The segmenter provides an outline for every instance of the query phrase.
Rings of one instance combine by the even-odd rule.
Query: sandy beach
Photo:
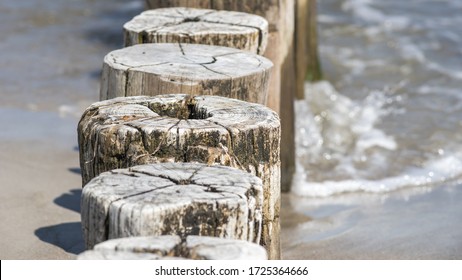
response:
[[[0,184],[1,188],[0,219],[2,226],[0,230],[0,259],[73,259],[84,250],[80,221],[80,204],[81,184],[76,131],[78,121],[83,110],[93,102],[98,101],[99,80],[103,57],[108,52],[122,45],[122,24],[142,10],[142,1],[80,1],[57,3],[51,0],[38,2],[29,0],[25,1],[1,1],[0,6],[0,31],[3,36],[0,46],[0,64],[4,67],[0,72],[0,148]]]
[[[80,221],[80,204],[81,184],[76,129],[79,118],[84,109],[98,99],[99,79],[103,57],[108,52],[122,45],[122,25],[143,9],[142,1],[106,0],[97,1],[83,0],[59,3],[52,0],[37,1],[29,0],[21,1],[5,0],[0,3],[0,64],[3,68],[0,72],[0,223],[0,259],[73,259],[84,250]],[[324,198],[303,198],[290,194],[284,195],[282,206],[282,252],[285,259],[462,259],[462,190],[460,181],[442,186],[411,188],[384,194],[355,193]]]

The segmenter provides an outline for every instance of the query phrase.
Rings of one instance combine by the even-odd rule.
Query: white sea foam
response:
[[[458,88],[450,88],[439,86],[421,85],[423,86],[418,87],[416,91],[418,93],[423,95],[432,94],[436,94],[450,96],[462,99],[462,89]]]
[[[369,5],[374,1],[368,0],[346,0],[342,5],[342,9],[345,11],[351,12],[357,17],[367,22],[374,22],[378,23],[382,22],[386,20],[386,16],[379,10],[372,7]]]
[[[323,197],[346,192],[363,191],[376,193],[387,192],[406,187],[427,185],[444,182],[459,177],[462,173],[462,153],[455,153],[447,154],[443,152],[434,157],[430,158],[418,166],[405,166],[400,173],[389,176],[386,172],[381,173],[381,169],[394,164],[394,159],[393,151],[400,149],[393,136],[378,128],[381,119],[392,112],[385,106],[390,104],[390,98],[384,91],[372,91],[367,98],[360,102],[354,101],[336,92],[332,85],[327,82],[321,82],[306,86],[306,100],[296,102],[296,115],[303,117],[297,119],[297,161],[296,172],[292,188],[293,192],[301,196]],[[316,178],[316,174],[323,171],[330,174],[321,178]],[[314,173],[312,168],[318,168]]]
[[[399,43],[398,48],[400,52],[402,57],[407,60],[414,60],[420,63],[422,63],[426,62],[426,58],[424,53],[419,46],[416,45],[406,38],[401,38],[400,42]]]
[[[369,24],[377,24],[380,26],[380,30],[387,31],[391,31],[402,30],[408,28],[411,24],[410,20],[406,17],[397,15],[393,15],[385,14],[381,11],[373,7],[374,1],[370,0],[347,0],[341,6],[343,10],[347,12],[351,12],[353,16],[362,21]]]
[[[461,80],[462,80],[462,70],[458,69],[452,69],[444,66],[438,63],[431,61],[430,61],[425,64],[427,68],[435,71],[450,77],[454,79]]]
[[[462,165],[461,154],[454,155],[438,158],[427,162],[421,167],[410,168],[403,170],[402,174],[377,180],[358,179],[350,180],[315,182],[310,182],[306,175],[303,171],[299,172],[303,167],[297,166],[297,172],[295,178],[294,176],[293,192],[301,196],[322,197],[348,192],[363,191],[377,193],[387,192],[407,187],[431,185],[441,183],[458,178],[462,172]]]
[[[430,0],[427,7],[415,4],[419,1],[338,0],[342,11],[338,11],[338,5],[333,6],[333,14],[321,12],[320,28],[325,44],[320,47],[321,58],[325,61],[327,71],[337,66],[337,71],[325,75],[336,79],[337,85],[356,98],[363,95],[353,91],[364,92],[365,88],[397,84],[401,78],[409,82],[396,94],[384,90],[369,90],[367,98],[353,100],[339,93],[327,81],[306,87],[306,100],[296,102],[297,122],[297,169],[292,188],[295,193],[303,196],[324,197],[346,192],[384,193],[399,189],[425,189],[462,178],[462,149],[460,144],[462,121],[462,92],[458,85],[462,78],[462,71],[460,64],[462,53],[460,29],[462,18],[454,8],[460,6],[456,0],[441,1]],[[337,24],[331,16],[344,13]],[[404,113],[402,117],[393,115],[400,111]]]

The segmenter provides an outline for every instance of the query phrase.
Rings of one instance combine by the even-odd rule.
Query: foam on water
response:
[[[378,193],[391,191],[406,187],[421,186],[441,183],[458,178],[462,173],[462,152],[447,154],[442,149],[438,151],[438,155],[423,162],[418,166],[405,166],[399,173],[389,176],[388,168],[393,165],[399,147],[393,136],[380,129],[379,125],[385,116],[401,113],[397,109],[400,98],[391,96],[396,89],[388,89],[388,91],[372,91],[363,101],[354,101],[336,92],[330,83],[324,81],[313,84],[307,84],[305,100],[297,101],[295,105],[297,116],[304,116],[296,121],[297,134],[296,138],[297,152],[297,160],[296,173],[293,183],[293,192],[301,196],[323,197],[346,192],[362,191]]]
[[[356,179],[337,181],[309,182],[306,177],[306,173],[302,172],[297,172],[294,179],[293,192],[299,195],[314,197],[325,197],[336,194],[348,192],[363,191],[375,193],[387,192],[407,187],[424,186],[444,183],[458,178],[462,172],[462,165],[461,154],[444,157],[425,163],[423,167],[405,169],[401,175],[376,180]],[[301,165],[297,165],[298,171]]]
[[[319,4],[320,54],[326,78],[332,83],[322,82],[306,86],[306,100],[296,102],[297,125],[297,170],[292,191],[300,195],[323,197],[345,192],[387,192],[405,187],[434,186],[462,177],[462,91],[460,81],[462,77],[462,36],[460,32],[462,21],[458,0],[391,0],[387,1],[371,0],[327,0]]]

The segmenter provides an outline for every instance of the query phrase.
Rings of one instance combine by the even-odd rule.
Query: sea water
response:
[[[318,2],[319,48],[325,81],[305,85],[305,99],[296,102],[296,129],[297,169],[293,184],[293,192],[302,196],[325,197],[341,193],[362,191],[378,193],[387,192],[407,187],[426,186],[436,186],[458,180],[462,174],[462,31],[462,1],[456,0],[323,0]]]

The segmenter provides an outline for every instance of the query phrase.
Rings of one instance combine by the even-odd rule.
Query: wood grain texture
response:
[[[255,15],[246,13],[229,11],[221,11],[206,9],[201,9],[177,7],[173,8],[165,8],[145,11],[128,22],[124,26],[124,30],[125,46],[131,46],[136,44],[153,43],[178,43],[201,44],[229,47],[247,51],[258,54],[263,54],[266,48],[268,37],[268,22],[262,17]]]
[[[257,244],[241,240],[217,238],[216,237],[194,236],[189,236],[183,241],[177,236],[142,237],[135,237],[114,239],[103,242],[95,246],[94,250],[88,251],[78,256],[78,259],[85,260],[90,259],[139,259],[154,260],[158,259],[165,260],[185,259],[204,260],[267,260],[267,255],[265,249]]]
[[[267,98],[269,74],[273,64],[267,59],[258,55],[226,47],[176,43],[178,44],[140,44],[111,52],[104,59],[100,96],[101,100],[127,96],[152,96],[175,93],[183,93],[193,95],[215,95],[238,99],[250,102],[265,104]]]
[[[101,174],[86,185],[82,193],[81,213],[83,230],[86,246],[91,249],[95,245],[109,239],[136,236],[178,235],[182,238],[191,235],[222,237],[259,242],[261,233],[263,196],[261,180],[257,177],[237,169],[223,166],[211,166],[195,163],[165,163],[138,166],[127,169],[119,169]],[[163,248],[154,248],[159,251],[167,251],[175,242],[171,241],[163,244]]]
[[[262,179],[264,195],[263,218],[263,230],[269,235],[262,237],[262,245],[278,253],[279,248],[274,248],[273,244],[279,244],[278,226],[274,226],[270,231],[266,226],[278,219],[280,208],[280,124],[278,115],[263,105],[215,96],[203,96],[193,97],[177,94],[157,97],[141,97],[118,98],[95,103],[86,110],[79,123],[78,130],[83,187],[91,179],[103,172],[119,168],[125,168],[142,164],[165,162],[198,162],[231,166],[251,173]]]

